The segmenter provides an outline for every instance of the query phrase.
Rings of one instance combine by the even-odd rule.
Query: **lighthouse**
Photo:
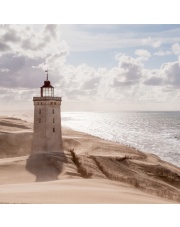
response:
[[[61,110],[60,110],[62,98],[54,96],[54,88],[48,78],[48,70],[46,70],[47,76],[46,81],[45,79],[44,84],[40,89],[40,96],[38,97],[33,97],[34,107],[34,129],[33,138],[32,151],[33,153],[46,152],[63,152],[62,140],[61,123]]]

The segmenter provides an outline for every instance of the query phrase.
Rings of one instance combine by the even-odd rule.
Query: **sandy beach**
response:
[[[163,204],[180,202],[180,168],[170,163],[164,161],[154,154],[145,153],[134,148],[117,143],[108,141],[66,128],[62,129],[64,153],[49,153],[31,154],[33,124],[19,119],[2,116],[0,119],[0,203],[21,203],[35,204],[39,203],[52,204],[112,204],[155,204],[159,203]]]

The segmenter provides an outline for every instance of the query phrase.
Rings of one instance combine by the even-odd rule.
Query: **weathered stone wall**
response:
[[[47,100],[47,99],[43,97],[41,99],[39,96],[38,100],[34,100],[34,128],[33,139],[32,152],[42,152],[46,151],[51,152],[56,152],[63,151],[62,141],[61,124],[60,107],[61,103],[61,99],[57,100],[56,96],[51,98]]]

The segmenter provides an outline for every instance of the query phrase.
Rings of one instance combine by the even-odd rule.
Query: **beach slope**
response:
[[[66,128],[63,128],[63,136],[64,154],[54,153],[31,154],[32,136],[32,124],[15,118],[0,117],[0,203],[67,203],[69,204],[74,203],[78,204],[85,203],[116,203],[120,204],[125,203],[180,203],[180,168],[161,160],[160,158],[152,154],[148,154],[118,143],[108,141]]]

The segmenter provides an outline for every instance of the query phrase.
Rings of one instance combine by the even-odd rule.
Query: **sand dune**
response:
[[[26,121],[21,120],[21,119],[10,117],[0,117],[0,131],[6,132],[7,130],[7,132],[12,131],[12,132],[15,131],[19,131],[20,129],[25,129],[32,131],[32,125],[33,127],[32,123],[30,123]],[[25,130],[23,130],[24,133]]]
[[[74,131],[63,127],[63,136],[64,154],[56,153],[51,153],[31,154],[32,132],[32,124],[19,119],[2,117],[0,120],[0,197],[0,203],[180,203],[180,169],[172,164],[163,161],[155,155],[141,152],[131,147],[125,146],[118,143],[106,141],[83,133]]]
[[[61,180],[44,182],[23,184],[20,183],[11,185],[11,188],[6,185],[2,185],[0,189],[0,199],[1,203],[38,203],[69,204],[75,203],[78,204],[86,203],[90,204],[94,203],[115,204],[124,203],[128,204],[137,203],[141,203],[143,204],[150,203],[154,204],[159,203],[170,203],[170,201],[159,198],[142,192],[136,189],[130,187],[126,184],[121,183],[113,181],[98,179],[63,179]]]

